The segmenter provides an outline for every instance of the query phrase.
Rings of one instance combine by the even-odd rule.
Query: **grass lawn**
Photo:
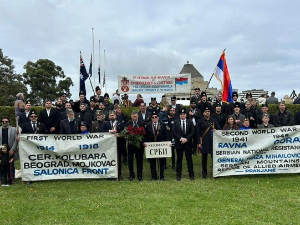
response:
[[[180,183],[176,181],[175,174],[170,167],[171,162],[168,158],[168,168],[165,175],[166,181],[150,181],[149,163],[145,160],[144,167],[144,182],[128,181],[128,167],[123,167],[125,179],[120,182],[105,180],[68,180],[35,182],[31,185],[23,184],[19,178],[11,187],[1,187],[1,193],[0,224],[135,224],[300,224],[299,208],[300,203],[299,190],[300,176],[296,174],[274,175],[260,175],[225,177],[214,179],[210,178],[206,180],[200,178],[200,156],[193,157],[195,170],[195,181],[189,181],[186,166]]]

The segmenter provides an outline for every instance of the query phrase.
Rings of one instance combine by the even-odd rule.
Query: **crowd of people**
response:
[[[171,97],[171,104],[167,100],[164,94],[160,103],[153,97],[148,107],[139,93],[133,104],[128,98],[128,94],[122,96],[116,91],[112,98],[106,92],[102,97],[101,88],[97,86],[95,95],[90,97],[88,102],[83,92],[79,92],[79,99],[75,102],[67,100],[67,96],[65,92],[53,104],[50,99],[45,101],[45,108],[38,113],[32,109],[31,101],[26,101],[22,93],[18,93],[15,105],[15,114],[17,121],[17,128],[9,125],[9,117],[3,117],[0,129],[1,161],[0,167],[2,186],[9,186],[12,182],[14,175],[14,161],[18,159],[18,134],[81,134],[107,132],[114,134],[117,138],[117,146],[119,154],[119,160],[120,177],[123,178],[122,173],[122,164],[128,166],[130,182],[136,178],[141,182],[143,178],[144,149],[148,142],[155,142],[170,141],[172,150],[172,169],[175,173],[177,181],[181,181],[183,155],[185,154],[190,181],[195,179],[193,160],[193,155],[202,154],[202,178],[206,179],[208,175],[207,163],[208,157],[213,155],[213,137],[212,132],[216,130],[232,130],[265,128],[296,125],[300,125],[300,111],[293,116],[286,108],[285,101],[279,102],[273,91],[270,97],[263,95],[258,99],[253,99],[251,93],[246,94],[246,102],[239,102],[237,91],[232,94],[233,102],[229,103],[222,101],[222,93],[218,94],[214,103],[208,98],[206,93],[196,87],[194,94],[190,100],[190,105],[186,108],[176,103],[176,96]],[[130,125],[136,127],[145,127],[146,134],[138,146],[128,143],[118,134]],[[149,159],[151,175],[151,180],[165,180],[164,173],[166,166],[166,158]],[[130,107],[139,107],[138,111],[132,111],[129,119],[123,112],[121,106]],[[268,111],[269,104],[278,104],[278,112],[272,115]],[[293,103],[300,104],[300,96]],[[134,160],[136,164],[136,173],[134,169]],[[159,171],[156,170],[159,163]]]

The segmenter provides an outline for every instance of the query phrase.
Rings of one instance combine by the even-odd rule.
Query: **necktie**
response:
[[[185,125],[185,121],[183,119],[182,124],[182,128],[183,134],[186,134]]]
[[[137,125],[135,121],[134,123],[134,127],[137,127]]]
[[[33,123],[33,130],[36,131],[36,123]]]
[[[154,128],[156,132],[157,130],[157,123],[154,123]]]

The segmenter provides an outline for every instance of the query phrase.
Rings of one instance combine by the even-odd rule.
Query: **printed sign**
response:
[[[147,158],[161,158],[172,157],[172,149],[170,146],[171,142],[169,141],[165,142],[144,142],[148,145],[145,148],[146,159]]]
[[[300,173],[300,126],[292,126],[290,127],[280,127],[264,129],[216,131],[214,132],[213,145],[214,149],[213,162],[213,177],[236,175],[259,174],[288,173]]]
[[[189,93],[191,89],[191,74],[179,74],[177,75],[128,75],[124,76],[120,75],[118,77],[118,89],[120,93],[127,94],[150,93]]]
[[[117,161],[117,151],[116,138],[114,135],[107,133],[92,133],[94,134],[78,135],[62,135],[26,134],[21,134],[20,138],[19,149],[22,177],[23,181],[47,180],[56,179],[71,179],[94,178],[117,178],[118,174]]]

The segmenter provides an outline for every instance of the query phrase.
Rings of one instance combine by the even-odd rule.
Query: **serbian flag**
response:
[[[177,85],[181,85],[188,84],[188,78],[175,78],[175,84]]]
[[[223,101],[228,102],[233,102],[232,95],[233,90],[232,88],[231,81],[229,73],[225,56],[225,50],[224,50],[216,67],[213,73],[213,74],[221,83],[223,91]]]

